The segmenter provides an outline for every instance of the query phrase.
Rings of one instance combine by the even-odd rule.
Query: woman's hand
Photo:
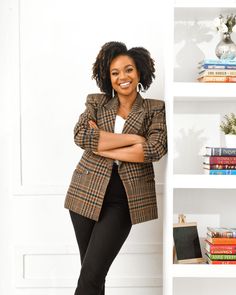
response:
[[[88,120],[89,127],[93,129],[99,129],[97,125],[94,121],[90,120],[89,122]]]

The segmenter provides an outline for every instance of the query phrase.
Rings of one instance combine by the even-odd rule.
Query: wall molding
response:
[[[67,186],[51,185],[20,185],[15,179],[13,186],[12,195],[15,196],[41,196],[39,195],[46,196],[65,196],[66,192],[68,188]],[[164,191],[164,183],[159,183],[157,184],[156,185],[156,191],[158,195],[162,195]]]
[[[45,246],[45,245],[40,246],[30,245],[25,246],[19,246],[15,247],[15,284],[17,288],[71,288],[75,287],[75,282],[77,282],[77,277],[39,277],[29,278],[26,274],[29,270],[26,269],[26,259],[31,256],[36,257],[41,255],[48,256],[58,255],[62,257],[71,255],[78,257],[79,255],[77,246],[67,245],[62,246],[54,245]],[[156,276],[109,276],[108,274],[106,282],[107,287],[111,288],[124,287],[162,287],[162,277]],[[125,244],[118,255],[131,255],[135,254],[144,255],[162,255],[162,244],[160,243],[147,244],[139,243],[133,244]]]

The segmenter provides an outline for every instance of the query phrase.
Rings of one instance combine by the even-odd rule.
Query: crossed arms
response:
[[[81,114],[79,120],[75,126],[74,131],[74,139],[76,144],[84,150],[88,150],[98,155],[116,160],[130,162],[143,162],[148,163],[157,161],[167,153],[167,133],[165,121],[165,105],[163,101],[154,101],[150,100],[149,104],[146,108],[148,115],[148,120],[146,123],[149,127],[145,134],[145,138],[136,134],[116,134],[111,132],[107,132],[98,128],[95,122],[97,116],[96,111],[98,107],[99,99],[98,95],[89,95],[87,99],[85,112]]]
[[[122,161],[131,162],[144,162],[144,156],[142,144],[145,142],[145,138],[141,136],[134,134],[120,134],[112,133],[100,130],[100,134],[98,142],[97,150],[95,154],[105,157]],[[99,129],[94,121],[89,121],[88,123],[90,128],[95,129]]]

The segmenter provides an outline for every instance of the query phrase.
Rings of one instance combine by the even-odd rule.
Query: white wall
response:
[[[91,77],[91,69],[97,53],[105,42],[113,40],[125,42],[128,47],[143,46],[149,50],[156,61],[157,77],[151,88],[144,96],[164,99],[163,83],[163,24],[166,20],[162,9],[154,6],[156,0],[138,1],[125,1],[113,2],[106,0],[94,1],[56,0],[2,0],[1,5],[0,32],[1,52],[0,57],[1,65],[0,74],[1,79],[0,122],[2,127],[0,137],[0,175],[1,181],[0,194],[0,232],[1,236],[0,251],[0,295],[48,295],[55,294],[66,295],[73,294],[79,272],[79,257],[72,226],[67,210],[63,208],[65,193],[73,170],[82,153],[73,143],[73,127],[84,108],[85,99],[88,93],[99,91]],[[125,294],[144,294],[148,295],[161,294],[162,290],[162,195],[164,178],[165,158],[155,167],[158,181],[157,185],[160,219],[134,226],[129,237],[112,267],[107,280],[107,295]]]

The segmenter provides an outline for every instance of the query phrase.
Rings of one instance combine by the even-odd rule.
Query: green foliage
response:
[[[224,120],[221,122],[220,127],[221,131],[225,134],[229,134],[236,135],[236,115],[234,113],[230,113],[230,114],[224,116]]]

